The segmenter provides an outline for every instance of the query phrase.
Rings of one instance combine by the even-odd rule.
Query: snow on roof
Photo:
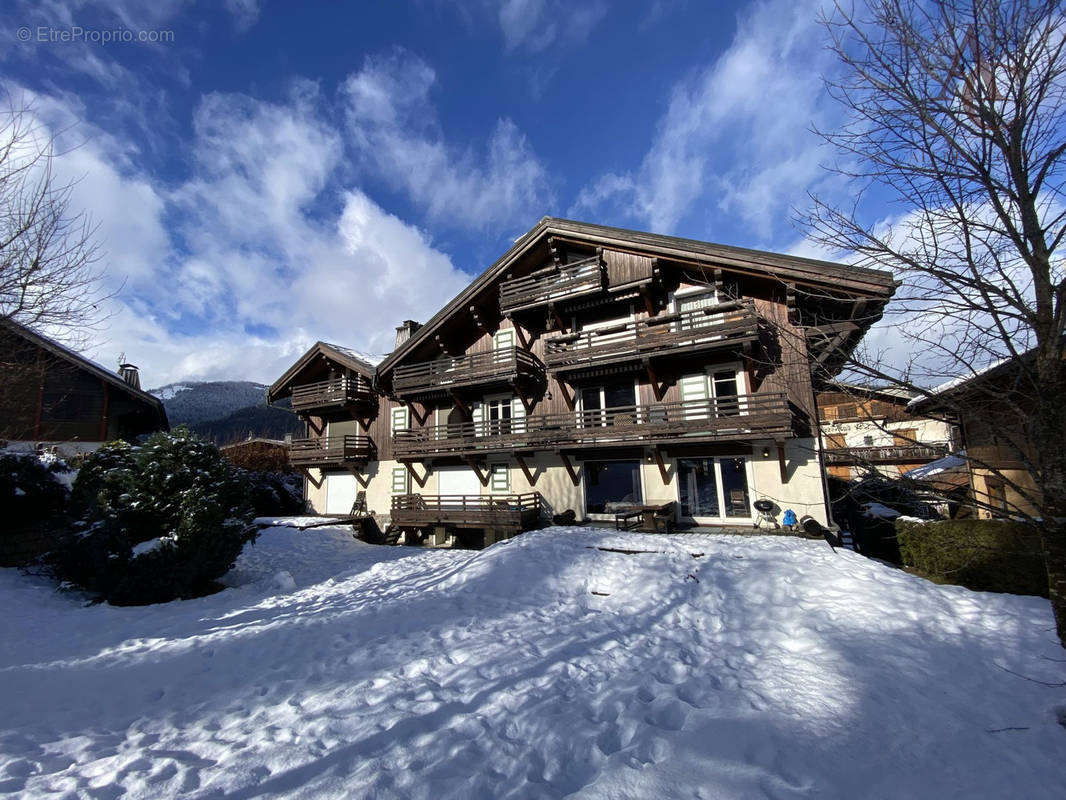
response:
[[[385,358],[385,354],[372,354],[328,342],[322,342],[322,344],[340,353],[356,360],[364,362],[372,369]]]

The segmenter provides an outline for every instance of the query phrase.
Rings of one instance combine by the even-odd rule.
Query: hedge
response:
[[[928,576],[975,590],[1031,595],[1048,596],[1047,576],[1039,533],[1031,526],[1020,523],[1000,520],[977,520],[966,519],[922,523],[897,521],[896,530],[903,563]]]

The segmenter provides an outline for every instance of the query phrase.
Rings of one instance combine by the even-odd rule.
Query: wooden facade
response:
[[[412,524],[412,495],[435,496],[430,487],[460,481],[463,469],[477,478],[461,503],[464,513],[513,483],[544,494],[539,508],[574,508],[584,485],[586,510],[616,501],[601,498],[616,481],[610,463],[643,476],[631,495],[662,495],[662,502],[682,501],[697,488],[707,506],[750,521],[750,500],[763,484],[779,494],[802,484],[803,497],[790,502],[825,513],[817,464],[811,462],[817,428],[812,365],[829,370],[879,316],[894,287],[887,273],[546,218],[427,323],[402,326],[402,343],[375,368],[352,361],[320,342],[270,389],[273,397],[297,395],[312,383],[361,373],[377,391],[376,415],[360,418],[342,404],[306,408],[310,437],[364,436],[373,447],[374,462],[360,466],[331,447],[321,479],[327,481],[326,468],[351,472],[371,495],[389,480],[387,511]],[[434,506],[445,518],[452,502]]]
[[[109,371],[54,341],[33,332],[9,320],[0,321],[0,439],[12,442],[57,444],[78,450],[116,439],[134,440],[140,435],[170,428],[162,402],[114,372]]]

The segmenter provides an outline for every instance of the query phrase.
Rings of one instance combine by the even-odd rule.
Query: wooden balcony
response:
[[[543,377],[543,366],[537,358],[526,350],[512,346],[491,351],[397,367],[393,379],[393,391],[400,396],[410,396],[457,388],[523,380],[535,381]]]
[[[354,404],[377,404],[377,396],[370,382],[362,377],[342,377],[336,379],[294,386],[292,390],[292,406],[294,411],[308,413],[344,408]]]
[[[416,528],[433,526],[502,528],[514,533],[531,528],[540,519],[541,497],[538,492],[517,495],[432,495],[410,494],[393,496],[391,506],[391,525],[400,528]]]
[[[885,463],[914,464],[932,461],[948,455],[948,446],[944,444],[924,444],[922,445],[895,445],[840,448],[827,448],[823,454],[825,464],[835,465],[856,465]]]
[[[517,450],[531,450],[586,446],[636,445],[710,441],[733,441],[791,436],[791,416],[784,393],[766,393],[722,400],[661,404],[638,408],[630,407],[536,415],[525,418],[434,426],[397,431],[393,435],[394,454],[397,459],[412,460],[435,456],[507,453]]]
[[[293,440],[289,453],[289,462],[296,467],[309,467],[324,468],[366,463],[376,458],[376,447],[369,437],[361,435],[346,435],[324,438],[316,438]]]
[[[606,270],[600,258],[596,256],[561,267],[553,267],[541,270],[525,277],[505,281],[500,284],[500,308],[504,314],[546,305],[551,302],[556,302],[598,293],[606,286]]]
[[[734,346],[740,343],[757,339],[758,318],[752,300],[740,300],[695,310],[664,315],[571,334],[556,334],[545,338],[544,360],[548,370],[562,372],[603,364],[633,361],[652,355],[680,352],[694,352]]]

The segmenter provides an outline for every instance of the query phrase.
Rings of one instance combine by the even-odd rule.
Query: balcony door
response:
[[[520,400],[509,393],[485,397],[483,402],[475,403],[473,409],[476,436],[502,436],[525,431],[525,410]]]
[[[620,414],[625,417],[625,421],[633,421],[633,410],[636,404],[636,386],[631,380],[602,385],[582,388],[580,394],[581,427],[605,426],[621,422],[619,409],[627,409]]]
[[[689,374],[682,377],[680,381],[680,392],[685,419],[704,419],[738,415],[745,412],[744,394],[745,387],[744,374],[738,365],[722,365],[708,368],[705,372]]]
[[[750,460],[743,457],[727,457],[723,458],[682,458],[677,461],[679,496],[682,517],[703,524],[742,523],[750,522],[752,518],[750,503]]]

